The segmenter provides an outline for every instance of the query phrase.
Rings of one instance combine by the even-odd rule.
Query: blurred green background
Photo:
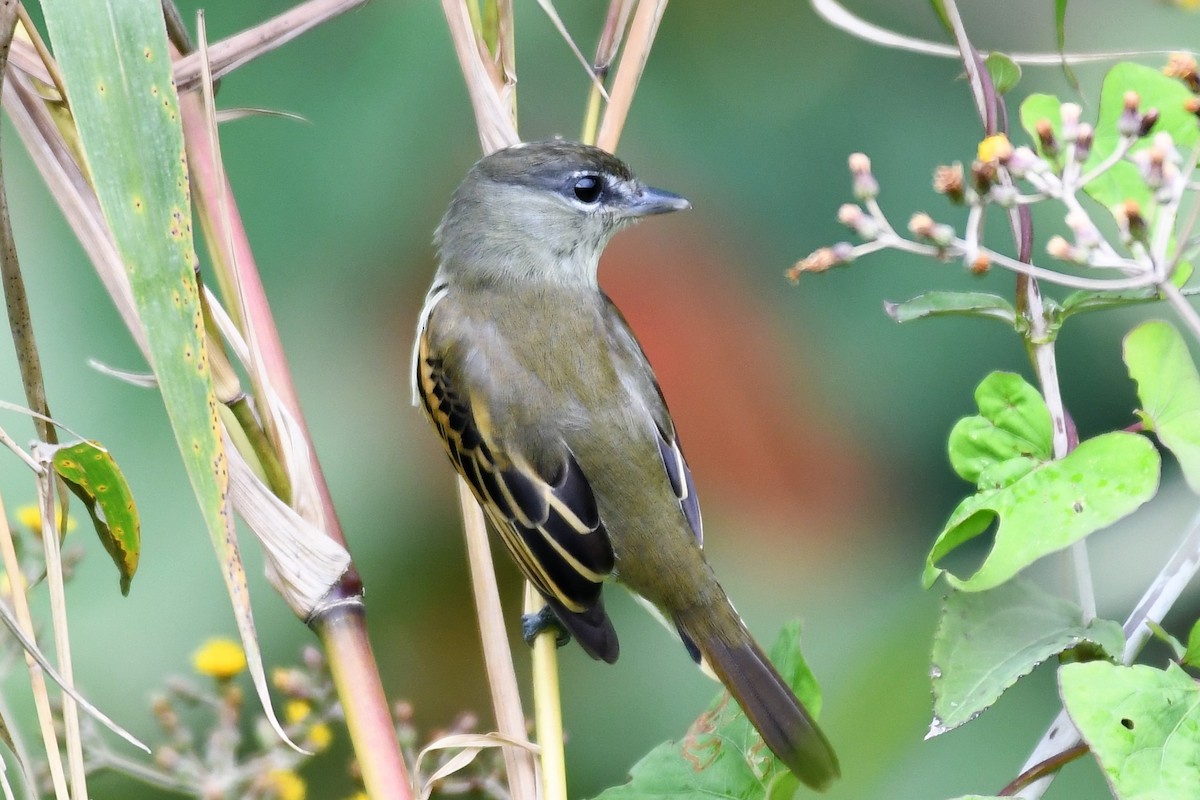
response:
[[[830,798],[935,798],[996,791],[1008,782],[1057,709],[1052,670],[1040,670],[976,723],[927,743],[922,740],[929,722],[928,653],[941,591],[922,592],[917,581],[927,547],[965,488],[944,457],[944,439],[956,418],[973,411],[972,388],[992,368],[1030,372],[1014,333],[981,321],[935,321],[897,328],[880,306],[934,288],[1012,292],[1011,276],[970,277],[959,268],[886,253],[790,287],[782,271],[812,249],[847,237],[834,215],[850,194],[846,155],[870,153],[882,188],[881,202],[898,226],[918,209],[959,224],[963,216],[928,188],[934,165],[972,158],[981,133],[957,62],[879,49],[826,26],[803,1],[760,0],[757,4],[675,2],[668,10],[619,150],[647,182],[687,195],[695,210],[622,234],[607,254],[600,277],[645,341],[679,425],[705,506],[708,556],[752,629],[768,644],[787,618],[803,618],[807,655],[825,691],[824,725],[840,751],[845,776]],[[466,708],[490,718],[450,471],[434,437],[409,401],[408,366],[413,327],[434,263],[430,236],[456,183],[479,153],[473,118],[438,3],[379,1],[327,25],[223,80],[220,106],[261,106],[297,112],[309,121],[250,118],[223,127],[224,154],[329,480],[366,585],[371,632],[389,695],[412,701],[421,727],[441,727]],[[128,599],[96,541],[69,590],[79,683],[92,699],[143,738],[156,739],[147,697],[170,674],[188,673],[191,653],[210,635],[235,633],[218,570],[156,396],[89,370],[88,357],[134,371],[145,366],[6,120],[3,135],[6,178],[55,416],[107,445],[127,472],[143,516],[144,559]],[[685,729],[715,692],[674,641],[618,590],[608,593],[624,651],[616,667],[593,663],[573,647],[561,651],[571,795],[588,796],[622,780],[639,755]],[[1064,395],[1084,437],[1130,424],[1136,399],[1120,359],[1120,337],[1143,315],[1169,316],[1166,308],[1072,319],[1058,349]],[[588,81],[536,3],[517,3],[520,118],[523,137],[578,136]],[[1118,529],[1092,539],[1102,612],[1121,619],[1167,554],[1195,504],[1169,469],[1162,497]],[[1069,6],[1069,50],[1183,48],[1200,41],[1200,16],[1160,1],[1091,0]],[[976,45],[1009,51],[1054,50],[1052,2],[962,3]],[[312,637],[261,579],[261,559],[250,537],[243,539],[268,666],[293,663]],[[871,21],[912,35],[945,39],[926,0],[875,0],[851,6]],[[227,36],[290,7],[280,0],[213,0],[205,5],[210,40]],[[351,792],[343,744],[305,770],[312,798],[340,798]],[[558,9],[586,53],[593,48],[606,3],[561,2]],[[1091,762],[1071,766],[1049,797],[1106,796]],[[34,489],[14,459],[0,461],[0,488],[11,513]],[[1027,69],[1015,96],[1038,90],[1073,95],[1058,68]],[[118,777],[95,781],[96,798],[159,798]],[[0,346],[0,399],[22,402],[10,348]],[[1080,67],[1083,105],[1093,114],[1103,67]],[[502,559],[502,587],[515,606],[520,594],[515,569]],[[9,414],[2,426],[19,440],[32,434],[26,419]],[[1036,217],[1041,242],[1061,223],[1053,210]],[[15,673],[5,687],[20,709],[25,676]],[[1041,569],[1048,584],[1069,585],[1061,564]],[[1180,636],[1195,615],[1195,596],[1174,622]],[[189,21],[200,3],[181,2]]]

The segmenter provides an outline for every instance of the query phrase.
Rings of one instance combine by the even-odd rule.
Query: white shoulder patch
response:
[[[420,341],[428,324],[429,319],[434,307],[448,292],[448,286],[444,284],[435,284],[430,290],[426,297],[424,305],[420,314],[413,345],[410,373],[411,401],[413,406],[418,406],[420,402],[417,383]]]

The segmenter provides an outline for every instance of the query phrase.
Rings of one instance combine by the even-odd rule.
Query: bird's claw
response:
[[[521,618],[522,637],[528,646],[532,647],[536,638],[543,633],[554,633],[556,647],[562,647],[570,642],[572,636],[549,605],[543,607],[537,612],[523,614]]]

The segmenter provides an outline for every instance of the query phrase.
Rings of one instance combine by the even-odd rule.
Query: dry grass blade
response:
[[[594,70],[573,39],[554,6],[552,0],[538,0],[538,2],[586,72],[596,91],[608,102],[609,96],[600,78]]]
[[[144,355],[148,351],[148,344],[135,308],[128,278],[96,197],[68,146],[48,112],[45,104],[28,78],[10,70],[5,80],[3,102],[8,114],[52,195],[61,208],[68,223],[78,238],[127,327]]]
[[[483,514],[465,482],[459,477],[458,487],[476,606],[494,711],[500,734],[513,740],[527,742],[524,717],[518,685],[506,634],[505,624]],[[527,752],[506,748],[504,753],[512,798],[538,798],[538,787],[535,775],[535,761]]]
[[[202,82],[205,60],[214,80],[224,76],[253,59],[279,48],[306,32],[341,14],[364,5],[367,0],[310,0],[249,29],[212,44],[208,49],[207,59],[203,59],[199,51],[176,61],[174,73],[178,89],[182,92],[196,88]]]
[[[59,533],[55,526],[55,482],[53,470],[45,470],[37,479],[37,492],[42,522],[41,538],[43,545],[50,599],[52,627],[58,666],[61,678],[57,679],[66,694],[62,699],[62,720],[72,792],[75,800],[88,800],[87,781],[77,705],[73,698],[74,681],[67,613],[64,578],[62,569]],[[66,512],[64,503],[63,520],[65,526]]]
[[[630,16],[636,4],[636,0],[612,0],[601,34],[597,47],[594,68],[597,73],[602,76],[606,75],[618,52],[628,27]]]
[[[421,783],[421,800],[428,800],[436,783],[469,765],[483,749],[499,747],[523,749],[535,755],[539,751],[537,746],[522,739],[515,739],[496,733],[485,734],[457,734],[444,737],[426,746],[417,756],[415,771],[419,779],[421,763],[431,752],[455,749],[461,751],[436,770]]]
[[[352,563],[349,553],[320,529],[306,520],[271,492],[253,471],[241,454],[228,440],[231,472],[230,493],[236,509],[257,536],[267,557],[267,578],[297,615],[304,619],[319,611],[322,601]]]
[[[485,154],[520,142],[513,119],[510,101],[512,85],[498,85],[481,54],[481,45],[463,0],[442,0],[443,9],[450,29],[451,36],[467,85],[469,95],[474,109],[482,147]]]
[[[211,45],[209,52],[212,76],[218,79],[256,58],[279,48],[306,32],[341,14],[366,4],[366,0],[310,0],[267,21]],[[14,43],[11,59],[14,66],[47,84],[55,84],[53,62],[46,61],[32,42],[17,39]],[[178,91],[189,91],[199,87],[202,77],[201,61],[198,52],[177,60],[173,69]]]
[[[660,22],[667,6],[667,0],[640,0],[632,21],[627,42],[614,78],[610,102],[604,114],[596,140],[597,146],[610,152],[615,151]]]

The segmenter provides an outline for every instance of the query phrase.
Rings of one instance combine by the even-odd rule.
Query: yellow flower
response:
[[[327,749],[332,741],[333,735],[331,729],[327,724],[319,722],[314,724],[309,728],[305,742],[308,747],[315,752],[321,752]]]
[[[291,700],[284,706],[285,718],[288,724],[295,724],[301,722],[309,716],[312,710],[311,704],[304,700]]]
[[[235,676],[246,668],[246,656],[239,643],[227,638],[214,638],[207,641],[193,656],[193,666],[199,674],[222,680],[226,680]]]
[[[302,778],[292,771],[279,769],[271,771],[267,777],[267,784],[271,792],[271,796],[279,800],[306,800],[306,785]]]
[[[42,525],[42,518],[39,506],[35,504],[28,504],[17,507],[16,516],[19,523],[35,533],[40,534]],[[67,532],[73,531],[77,525],[77,514],[72,514],[68,517],[67,526]],[[56,506],[55,519],[55,526],[60,528],[62,519],[62,505]]]
[[[983,162],[1003,161],[1012,155],[1013,148],[1006,135],[1001,133],[986,137],[981,141],[978,147],[978,159]]]

